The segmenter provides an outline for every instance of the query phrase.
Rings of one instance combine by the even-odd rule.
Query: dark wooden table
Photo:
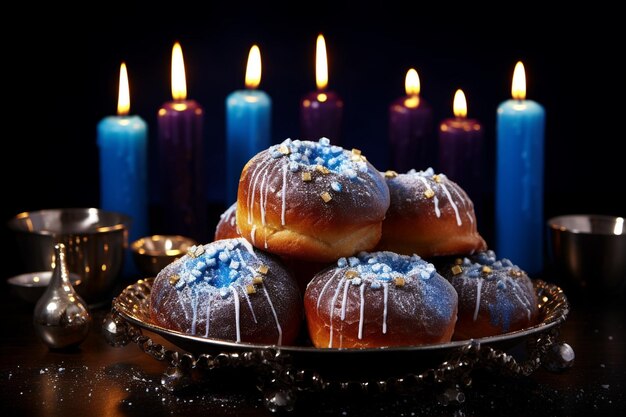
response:
[[[229,415],[272,415],[265,406],[252,378],[233,380],[225,373],[209,375],[206,382],[176,394],[166,391],[159,382],[167,365],[149,356],[132,343],[124,347],[110,347],[101,332],[101,324],[110,307],[93,308],[94,325],[90,334],[78,349],[70,351],[50,351],[36,336],[31,322],[33,306],[14,297],[4,284],[0,301],[2,329],[0,336],[0,409],[3,415],[46,416],[151,416],[171,415],[200,416]],[[561,340],[571,345],[576,353],[575,366],[563,372],[553,373],[542,368],[528,377],[506,377],[490,373],[479,373],[474,376],[472,386],[465,390],[465,402],[442,405],[437,399],[436,393],[425,393],[419,396],[360,396],[317,394],[300,394],[292,414],[356,416],[378,415],[431,416],[447,415],[462,416],[500,416],[505,415],[544,416],[592,416],[622,415],[626,408],[626,345],[624,300],[574,300],[570,298],[572,310],[561,332]],[[155,335],[155,341],[167,343]]]

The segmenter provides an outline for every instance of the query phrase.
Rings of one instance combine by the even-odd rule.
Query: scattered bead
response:
[[[384,174],[385,178],[394,178],[398,176],[398,173],[395,171],[391,170],[387,170]]]
[[[251,284],[246,286],[246,290],[247,294],[252,294],[256,293],[256,289],[253,284],[252,286]]]
[[[169,281],[170,285],[174,285],[180,280],[180,276],[178,275],[172,275],[169,279]]]
[[[288,146],[284,145],[280,145],[278,149],[279,152],[284,155],[288,155],[290,154],[290,150]]]
[[[455,275],[461,274],[463,270],[461,266],[457,264],[458,265],[454,265],[451,269],[451,272]]]
[[[318,164],[316,167],[316,170],[321,173],[323,174],[327,174],[331,171],[329,169],[322,165]]]
[[[432,176],[433,180],[437,183],[441,183],[441,176],[436,174]]]
[[[482,272],[486,274],[488,274],[492,272],[492,270],[488,265],[487,267],[486,265],[482,267]]]
[[[267,265],[263,264],[259,266],[257,270],[258,272],[265,275],[269,271],[269,267]]]
[[[397,287],[401,287],[405,285],[405,281],[404,277],[399,276],[394,278],[394,283]]]
[[[430,189],[425,190],[424,193],[425,197],[430,198],[434,197],[435,194],[433,190],[429,188]]]
[[[350,280],[351,279],[356,278],[359,274],[357,271],[353,270],[347,270],[345,274],[346,279]]]
[[[325,191],[326,192],[322,192],[321,195],[320,195],[323,200],[327,203],[332,200],[332,196],[327,192]]]
[[[263,282],[263,277],[261,276],[255,276],[252,281],[253,284],[262,284]]]
[[[302,172],[302,180],[306,182],[308,182],[312,180],[312,177],[311,172],[305,171],[306,172]]]

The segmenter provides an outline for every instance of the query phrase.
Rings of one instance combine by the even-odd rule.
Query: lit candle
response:
[[[226,188],[227,203],[231,204],[236,201],[239,181],[241,172],[244,166],[254,155],[270,146],[271,116],[271,110],[272,104],[271,99],[265,92],[258,89],[261,78],[261,60],[259,48],[254,44],[250,50],[246,69],[245,82],[246,89],[232,92],[226,99],[226,121],[227,177]]]
[[[391,169],[401,172],[406,172],[411,169],[424,170],[430,167],[435,167],[436,157],[434,140],[432,136],[433,126],[433,116],[431,107],[420,95],[420,81],[417,71],[411,67],[407,73],[405,80],[406,95],[399,98],[392,102],[389,108],[389,142],[391,149]]]
[[[132,219],[129,231],[130,242],[148,234],[147,184],[147,126],[144,120],[137,115],[129,116],[130,105],[129,86],[126,65],[122,62],[120,70],[118,105],[118,116],[109,116],[101,120],[97,127],[97,143],[99,148],[100,164],[100,186],[101,206],[104,210],[124,213]]]
[[[508,258],[530,274],[541,273],[543,266],[543,192],[545,111],[541,105],[533,101],[525,99],[526,91],[526,83],[523,64],[518,62],[514,71],[512,86],[512,99],[502,103],[497,109],[497,160],[496,183],[496,248],[499,256]]]
[[[323,35],[319,34],[317,39],[316,48],[316,77],[317,91],[311,92],[304,96],[301,102],[300,111],[301,133],[301,138],[307,140],[312,140],[316,141],[323,137],[327,137],[334,144],[339,145],[341,140],[341,132],[342,116],[344,103],[337,93],[327,89],[328,83],[328,65],[325,41]]]
[[[455,94],[453,102],[453,112],[455,117],[443,120],[439,127],[439,169],[462,187],[473,201],[478,216],[478,209],[482,196],[481,188],[482,180],[481,175],[483,164],[482,156],[483,152],[483,130],[481,124],[475,119],[467,118],[468,108],[466,98],[462,90],[458,89]]]
[[[172,96],[174,100],[164,104],[158,111],[158,123],[159,189],[163,211],[163,232],[167,234],[178,234],[189,237],[201,242],[206,240],[209,234],[206,229],[207,208],[205,194],[205,168],[203,164],[203,109],[196,101],[187,99],[185,72],[182,50],[178,41],[173,47],[171,69]]]

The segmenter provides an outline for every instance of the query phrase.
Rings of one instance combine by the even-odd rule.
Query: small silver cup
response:
[[[601,291],[611,294],[623,294],[626,286],[626,227],[624,218],[602,215],[573,214],[560,216],[549,219],[547,223],[548,231],[548,259],[556,274],[573,287],[594,292]]]

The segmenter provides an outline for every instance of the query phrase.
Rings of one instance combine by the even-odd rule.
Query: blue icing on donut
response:
[[[349,151],[339,146],[331,145],[328,138],[321,138],[317,142],[313,141],[285,139],[282,143],[271,146],[268,151],[272,158],[288,157],[289,161],[288,167],[291,172],[295,172],[304,167],[315,167],[320,166],[334,173],[353,179],[357,178],[359,172],[364,173],[368,171],[368,167],[365,158],[360,155],[360,152],[354,151]],[[341,191],[341,184],[337,183],[332,187],[336,191]]]
[[[415,275],[423,280],[429,280],[436,272],[434,265],[424,260],[417,255],[409,256],[386,251],[372,253],[364,252],[359,253],[357,257],[343,258],[338,259],[337,264],[338,268],[352,268],[356,270],[361,277],[370,277],[374,279],[371,284],[372,288],[379,288],[378,284],[374,285],[374,281],[379,281],[388,282],[397,277],[403,277]]]
[[[194,255],[195,247],[180,261],[178,273],[180,278],[174,287],[181,291],[185,286],[196,287],[200,285],[207,285],[219,289],[221,297],[226,297],[231,293],[228,287],[234,282],[244,278],[251,278],[254,274],[254,270],[249,265],[256,257],[251,248],[241,239],[219,240],[203,247],[204,251],[199,255]]]

